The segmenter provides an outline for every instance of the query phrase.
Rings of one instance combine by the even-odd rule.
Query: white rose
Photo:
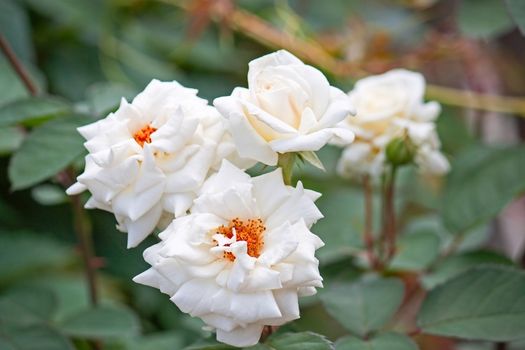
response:
[[[231,95],[215,99],[214,104],[229,121],[229,126],[240,155],[246,158],[251,158],[268,165],[276,165],[279,153],[310,151],[317,151],[333,138],[339,138],[348,143],[353,140],[353,133],[335,126],[353,112],[347,96],[337,88],[330,86],[325,76],[312,66],[306,65],[287,51],[281,50],[254,60],[249,63],[248,88],[235,88]]]
[[[369,143],[356,141],[344,149],[337,165],[336,171],[341,177],[348,178],[359,178],[365,175],[369,175],[377,179],[382,174],[385,158],[385,154],[380,149]]]
[[[206,181],[189,215],[175,219],[169,227],[159,235],[162,241],[144,251],[144,258],[152,267],[134,278],[136,282],[154,287],[169,295],[172,301],[184,312],[201,319],[217,331],[217,340],[239,347],[251,346],[257,343],[265,325],[281,325],[289,321],[299,318],[298,296],[316,294],[316,287],[322,287],[322,279],[318,270],[318,260],[314,257],[315,250],[323,245],[322,241],[308,229],[322,216],[313,201],[320,196],[316,192],[304,190],[300,181],[296,188],[284,186],[280,168],[267,174],[252,178],[225,160],[218,173]]]
[[[421,74],[401,69],[396,69],[386,73],[361,79],[355,85],[353,90],[349,92],[349,97],[357,112],[355,117],[346,119],[338,125],[352,131],[356,134],[356,141],[352,144],[347,145],[336,143],[341,146],[347,146],[338,164],[338,172],[347,177],[353,177],[367,174],[377,178],[384,172],[386,158],[384,154],[386,145],[395,138],[407,136],[417,148],[415,162],[422,170],[436,174],[442,174],[449,170],[448,161],[440,152],[440,143],[435,128],[435,120],[440,112],[440,105],[435,101],[424,103],[425,80]]]
[[[140,243],[157,225],[162,218],[163,223],[170,217],[184,215],[191,205],[196,192],[206,177],[212,165],[217,162],[216,153],[217,144],[223,139],[225,130],[218,112],[204,100],[196,96],[197,90],[185,88],[176,82],[162,82],[154,80],[130,104],[123,99],[118,110],[99,121],[82,127],[78,130],[86,140],[85,145],[89,153],[86,157],[86,165],[84,173],[79,176],[76,183],[67,190],[68,194],[77,194],[88,189],[92,196],[85,206],[89,208],[99,208],[114,213],[120,230],[128,233],[128,247],[133,247]]]

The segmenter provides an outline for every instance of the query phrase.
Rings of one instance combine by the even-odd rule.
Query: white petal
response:
[[[252,346],[257,344],[261,335],[264,325],[256,324],[252,324],[245,327],[238,327],[231,331],[227,331],[217,328],[217,340],[224,343],[234,346],[239,347],[247,347]]]

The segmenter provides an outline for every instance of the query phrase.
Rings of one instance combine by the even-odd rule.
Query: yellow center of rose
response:
[[[151,134],[155,132],[157,129],[148,124],[133,135],[134,140],[142,147],[143,147],[144,143],[151,143]]]
[[[255,258],[259,257],[264,244],[263,239],[263,234],[266,229],[261,219],[249,219],[244,221],[237,218],[231,220],[227,226],[223,225],[217,228],[216,232],[223,235],[228,238],[232,238],[234,229],[236,233],[236,241],[245,241],[247,244],[247,251],[248,255]],[[231,261],[235,260],[234,254],[230,252],[225,252],[223,257]]]

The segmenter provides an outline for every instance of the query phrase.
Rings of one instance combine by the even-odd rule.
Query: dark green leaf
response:
[[[418,348],[416,344],[408,337],[398,333],[385,333],[368,340],[364,340],[350,336],[339,339],[336,343],[336,350],[417,350]]]
[[[24,133],[21,128],[17,127],[0,127],[0,155],[4,154],[8,154],[14,151],[20,147],[24,138]]]
[[[422,278],[422,281],[426,289],[432,289],[437,285],[446,281],[460,274],[470,268],[483,264],[495,264],[512,265],[512,261],[508,258],[497,253],[488,251],[476,251],[458,255],[454,255],[447,258],[438,264],[432,272]]]
[[[32,60],[34,56],[31,37],[31,30],[28,17],[24,9],[16,1],[10,0],[2,0],[0,3],[0,31],[8,42],[17,56],[19,58],[23,61],[28,62]],[[0,90],[3,92],[6,90]]]
[[[49,97],[31,97],[25,99],[17,100],[5,105],[0,108],[0,126],[8,126],[16,124],[33,125],[44,121],[53,118],[63,115],[71,111],[71,106],[62,100]]]
[[[409,235],[404,235],[398,240],[396,256],[391,263],[390,268],[402,270],[422,270],[435,260],[438,255],[440,246],[440,239],[434,232],[422,231],[420,232],[415,232]]]
[[[70,164],[83,153],[83,139],[77,132],[76,128],[89,122],[83,117],[72,117],[70,118],[64,118],[44,124],[44,125],[33,130],[24,141],[20,148],[11,159],[8,170],[8,175],[14,190],[24,189],[40,182],[56,174]]]
[[[505,0],[509,12],[511,17],[519,28],[522,34],[525,35],[525,2],[522,0]]]
[[[158,333],[138,338],[132,338],[125,342],[127,345],[126,350],[169,350],[182,349],[184,342],[184,335],[173,332],[166,332],[162,333]]]
[[[487,38],[499,35],[507,31],[514,26],[505,8],[503,1],[495,0],[461,0],[459,8],[457,18],[460,30],[467,36],[475,38]]]
[[[121,307],[114,307],[100,306],[96,308],[91,308],[70,316],[59,323],[59,329],[66,334],[74,337],[91,339],[104,338],[125,338],[139,334],[140,326],[139,321],[135,314],[127,308]]]
[[[350,188],[344,188],[339,187],[323,191],[323,195],[316,203],[324,216],[313,228],[313,231],[321,237],[325,243],[325,247],[319,250],[318,256],[322,263],[326,263],[338,259],[343,256],[348,256],[362,249],[363,245],[361,235],[364,225],[363,220],[364,216],[363,209],[363,195],[360,191]]]
[[[29,94],[25,87],[11,67],[9,63],[6,58],[2,55],[0,55],[0,91],[2,91],[2,94],[0,94],[0,107],[12,102],[18,100],[22,98],[26,98]]]
[[[458,234],[496,215],[504,206],[525,189],[525,147],[521,146],[507,149],[488,149],[480,148],[469,150],[456,159],[453,165],[451,174],[449,176],[442,204],[444,222],[447,228],[453,233]]]
[[[374,279],[368,280],[364,279],[355,283],[345,283],[335,284],[326,287],[320,295],[321,299],[326,307],[327,311],[345,327],[353,333],[360,336],[364,336],[371,332],[382,328],[390,319],[394,314],[402,302],[404,291],[403,283],[399,279],[390,278],[386,279]]]
[[[0,264],[0,280],[8,280],[30,272],[37,272],[47,268],[61,266],[71,261],[72,255],[71,249],[62,243],[49,238],[44,235],[25,232],[12,232],[8,233],[4,231],[0,233],[0,255],[2,258],[2,264]]]
[[[524,338],[523,327],[525,323],[525,272],[513,268],[500,266],[484,266],[467,271],[432,290],[424,302],[418,318],[419,325],[425,333],[470,339],[494,341],[509,341]]]
[[[50,290],[45,288],[23,287],[11,288],[7,293],[2,296],[2,300],[7,300],[23,308],[27,312],[43,320],[50,320],[57,308],[58,302],[56,295]]]
[[[286,333],[278,335],[269,339],[268,344],[272,349],[277,350],[302,350],[306,349],[311,350],[329,350],[334,348],[331,342],[323,336],[312,332],[301,332],[299,333]]]
[[[120,84],[108,83],[96,83],[87,90],[87,100],[91,112],[95,115],[101,117],[116,109],[119,105],[122,98],[125,98],[129,101],[136,95],[136,91],[128,86]]]
[[[72,344],[69,340],[54,329],[47,325],[12,326],[0,324],[0,349],[5,350],[32,350],[36,349],[41,350],[75,350]]]

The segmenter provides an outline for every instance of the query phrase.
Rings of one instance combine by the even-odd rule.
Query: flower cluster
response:
[[[435,121],[440,112],[440,105],[436,102],[424,103],[425,80],[421,74],[401,69],[396,69],[381,75],[367,77],[357,82],[353,90],[349,92],[349,97],[357,112],[356,116],[345,120],[339,125],[355,132],[356,140],[351,144],[337,144],[346,146],[338,165],[338,173],[345,177],[356,177],[367,175],[377,179],[383,173],[388,162],[386,148],[393,140],[401,140],[400,144],[410,149],[413,154],[414,161],[422,171],[435,174],[443,174],[449,170],[449,163],[440,151],[440,143],[435,128]]]
[[[320,194],[303,188],[301,181],[294,187],[283,176],[283,169],[291,169],[293,164],[282,164],[283,159],[294,160],[288,154],[310,155],[331,141],[346,146],[339,168],[344,173],[381,173],[384,163],[386,145],[393,139],[406,136],[417,148],[416,163],[434,172],[443,172],[449,165],[439,151],[439,143],[432,122],[440,109],[436,103],[422,104],[424,82],[418,74],[400,71],[361,80],[349,96],[330,85],[323,74],[286,51],[279,51],[249,62],[248,88],[235,88],[230,96],[217,98],[212,106],[197,96],[197,91],[173,82],[153,81],[130,103],[123,99],[117,111],[92,124],[79,128],[87,149],[85,170],[67,192],[73,196],[87,190],[92,194],[85,207],[103,209],[114,214],[120,230],[128,233],[128,247],[135,247],[158,227],[160,242],[144,250],[144,258],[152,267],[134,278],[135,282],[158,288],[182,311],[201,319],[216,332],[218,340],[236,346],[256,345],[265,326],[278,326],[299,317],[298,297],[313,295],[322,284],[315,252],[324,242],[309,230],[323,216],[314,203]],[[258,162],[266,165],[283,167],[252,178],[244,170]],[[359,112],[356,118],[351,117],[354,104]]]

